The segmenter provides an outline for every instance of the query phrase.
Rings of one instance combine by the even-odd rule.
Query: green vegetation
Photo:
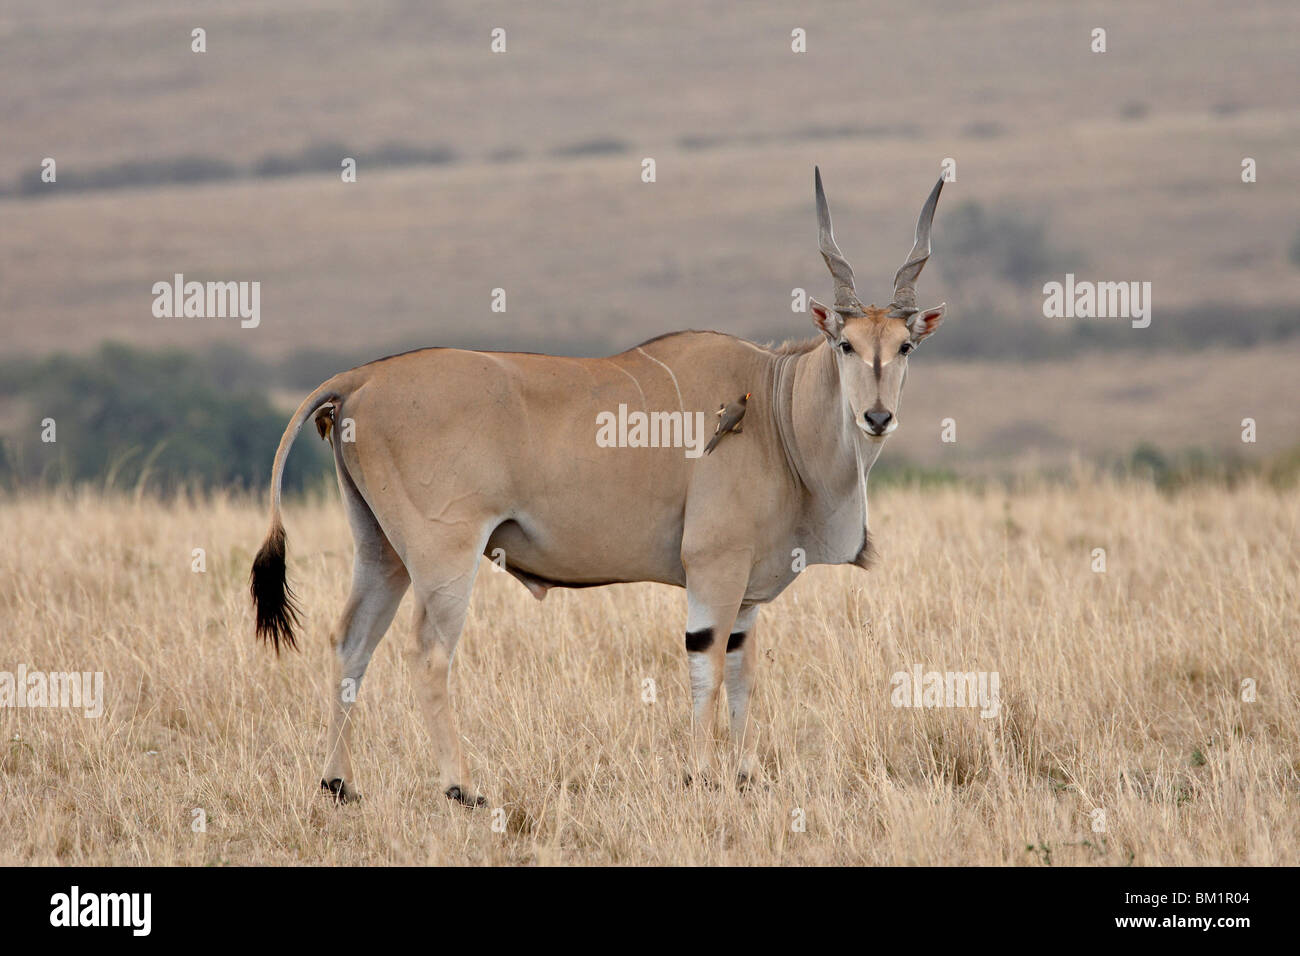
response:
[[[884,486],[902,486],[926,488],[963,483],[969,483],[969,479],[964,480],[956,471],[945,467],[930,467],[919,465],[900,459],[891,459],[887,456],[882,456],[872,468],[870,472],[870,483],[873,488]]]
[[[1300,480],[1300,446],[1295,446],[1282,453],[1262,461],[1213,454],[1200,449],[1189,449],[1173,453],[1164,452],[1149,443],[1143,443],[1136,447],[1127,458],[1115,464],[1114,469],[1120,476],[1150,481],[1163,491],[1172,492],[1209,483],[1234,487],[1245,480],[1262,480],[1278,489],[1293,488]]]
[[[0,484],[7,486],[45,482],[103,482],[109,486],[170,491],[182,486],[256,488],[268,482],[272,459],[287,417],[273,408],[263,388],[250,381],[252,369],[234,351],[216,352],[204,358],[178,351],[146,352],[111,343],[88,357],[57,356],[34,363],[8,362],[0,371],[0,398],[18,403],[20,428],[0,441]],[[329,456],[319,442],[301,442],[287,465],[285,487],[295,490],[316,482],[329,466]],[[46,419],[53,419],[55,442],[41,441]]]

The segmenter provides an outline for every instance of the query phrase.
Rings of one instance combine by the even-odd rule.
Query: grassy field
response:
[[[362,803],[337,809],[316,791],[324,749],[329,627],[347,588],[351,541],[336,501],[322,497],[288,504],[291,576],[307,610],[305,652],[280,659],[254,644],[246,590],[248,564],[265,528],[261,504],[235,498],[166,503],[78,492],[0,499],[0,669],[103,670],[107,705],[98,720],[65,711],[0,710],[0,864],[534,864],[1300,864],[1300,669],[1294,647],[1300,624],[1300,511],[1294,491],[1203,485],[1173,496],[1080,473],[1070,484],[996,488],[878,488],[871,518],[882,556],[876,570],[813,568],[763,615],[756,636],[764,650],[756,702],[767,785],[750,792],[679,787],[688,723],[682,592],[649,584],[564,593],[538,604],[510,577],[482,570],[457,663],[453,692],[476,781],[505,819],[448,805],[434,777],[428,741],[407,683],[408,609],[376,655],[361,696],[355,758]],[[1001,678],[1002,711],[987,721],[972,710],[891,707],[889,676],[917,665],[928,671],[996,671]],[[1106,573],[1091,571],[1093,548],[1106,549]],[[192,548],[206,549],[206,572],[192,571]],[[657,703],[642,703],[644,679],[657,682]],[[192,832],[193,809],[205,810],[206,833]],[[1242,701],[1242,680],[1257,682],[1257,700]]]

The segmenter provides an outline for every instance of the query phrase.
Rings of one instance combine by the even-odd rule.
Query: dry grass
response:
[[[291,573],[308,611],[306,652],[280,661],[253,643],[244,583],[251,552],[263,532],[262,508],[241,499],[162,504],[85,495],[29,497],[0,501],[0,626],[5,640],[0,669],[103,670],[107,713],[97,720],[58,711],[0,710],[0,863],[159,864],[425,863],[766,864],[1298,864],[1297,748],[1298,511],[1295,496],[1260,487],[1200,488],[1169,499],[1146,487],[1082,481],[1076,486],[1003,491],[881,489],[872,502],[882,561],[874,572],[813,568],[762,617],[759,709],[769,787],[744,794],[677,787],[687,728],[681,592],[652,585],[561,592],[539,606],[507,575],[481,573],[453,687],[478,786],[505,810],[506,833],[492,832],[492,814],[454,808],[442,797],[406,674],[407,610],[377,654],[360,699],[356,762],[363,802],[337,810],[315,791],[323,754],[328,628],[347,583],[351,542],[337,504],[329,499],[289,505]],[[890,706],[889,675],[919,663],[926,669],[999,671],[1005,705],[993,721],[963,709],[909,710]],[[1089,571],[1091,548],[1107,548],[1108,573]],[[207,573],[191,572],[191,548],[207,549]],[[1258,702],[1242,703],[1239,682],[1257,680]],[[658,703],[641,703],[642,679],[657,681]],[[191,810],[206,810],[207,834],[191,832]],[[1106,832],[1091,832],[1092,809],[1106,809]],[[791,831],[793,809],[806,812],[806,832]]]

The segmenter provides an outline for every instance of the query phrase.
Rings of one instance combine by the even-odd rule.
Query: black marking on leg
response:
[[[450,799],[466,807],[479,807],[488,805],[485,797],[478,795],[472,797],[466,794],[459,785],[454,785],[445,790],[445,796]]]
[[[320,785],[322,791],[332,796],[336,805],[354,802],[359,799],[359,795],[352,788],[348,787],[342,778],[334,778],[329,780],[322,779]]]
[[[713,643],[713,628],[705,628],[705,629],[693,632],[687,632],[685,636],[685,646],[687,651],[696,653],[706,651]]]
[[[737,632],[730,635],[728,641],[727,648],[727,652],[739,650],[742,648],[747,637],[747,632]]]

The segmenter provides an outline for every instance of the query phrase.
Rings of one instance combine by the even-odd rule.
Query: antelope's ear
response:
[[[838,312],[810,297],[809,302],[809,308],[814,324],[832,343],[836,343],[840,340],[844,324],[843,318]]]
[[[937,307],[918,311],[908,319],[908,326],[913,343],[918,344],[937,330],[943,319],[946,302]]]

